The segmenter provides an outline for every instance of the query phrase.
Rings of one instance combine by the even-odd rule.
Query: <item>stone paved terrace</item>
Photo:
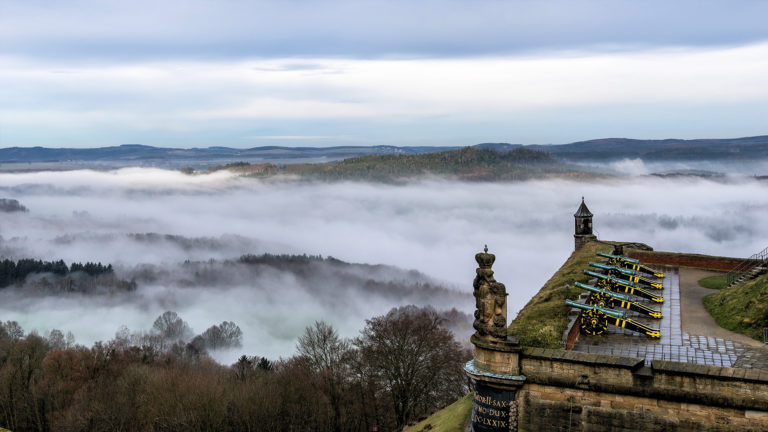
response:
[[[663,269],[666,276],[664,280],[664,302],[661,306],[662,320],[654,320],[628,311],[627,316],[650,326],[661,330],[661,339],[651,339],[628,330],[609,326],[608,334],[598,336],[580,335],[573,349],[577,351],[645,358],[647,366],[654,360],[661,360],[702,364],[714,366],[762,369],[768,370],[768,347],[745,336],[720,328],[706,312],[701,304],[701,297],[711,291],[698,286],[697,282],[700,278],[714,273],[685,268],[669,267]],[[684,295],[681,300],[681,277],[683,279]],[[659,305],[648,302],[647,305],[658,308]],[[695,335],[685,330],[694,330]],[[681,301],[684,303],[681,315]]]

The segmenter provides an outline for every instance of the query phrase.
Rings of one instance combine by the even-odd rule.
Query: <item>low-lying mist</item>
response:
[[[161,312],[173,309],[198,332],[226,320],[236,322],[243,330],[243,349],[218,357],[225,362],[241,354],[275,357],[293,354],[295,341],[304,327],[321,318],[338,328],[342,336],[355,336],[367,318],[385,313],[393,306],[415,304],[472,313],[471,284],[476,266],[473,257],[486,244],[496,256],[496,278],[507,285],[511,318],[569,256],[573,248],[573,215],[583,195],[593,214],[596,233],[601,239],[644,242],[657,249],[745,257],[768,246],[768,183],[747,179],[668,179],[643,177],[606,181],[582,182],[552,180],[517,183],[467,183],[434,179],[402,185],[351,183],[318,184],[262,181],[238,177],[226,172],[197,176],[152,169],[124,169],[110,172],[83,171],[0,174],[0,198],[17,199],[29,212],[0,213],[0,257],[111,263],[121,278],[136,278],[138,288],[133,294],[66,294],[25,296],[18,289],[1,291],[0,320],[17,320],[26,329],[44,333],[53,328],[73,332],[80,343],[111,339],[122,324],[134,331],[148,330]],[[208,264],[226,271],[225,261],[237,261],[241,255],[266,253],[332,256],[348,263],[381,264],[397,268],[352,266],[332,277],[318,273],[300,277],[286,270],[252,271],[240,264],[231,266],[232,274],[194,283],[191,267]],[[425,293],[364,289],[367,278],[382,285],[390,281],[417,291],[426,282],[441,289]],[[148,267],[161,276],[144,280],[136,273]],[[342,275],[354,267],[357,283]]]
[[[447,316],[447,327],[466,340],[470,335],[469,316],[453,310],[454,306],[472,302],[471,293],[448,288],[444,284],[416,271],[408,271],[389,266],[346,263],[332,258],[269,255],[265,256],[244,256],[236,260],[187,261],[176,264],[144,264],[116,269],[115,273],[90,278],[82,274],[62,276],[49,273],[28,277],[25,282],[0,290],[0,304],[13,306],[13,310],[0,308],[4,320],[19,321],[27,330],[45,328],[65,329],[79,336],[80,342],[112,338],[117,328],[109,328],[120,321],[131,332],[140,334],[150,329],[155,318],[167,310],[176,311],[198,335],[212,325],[222,321],[233,321],[245,331],[242,348],[210,353],[216,358],[230,364],[244,352],[272,358],[292,353],[296,337],[302,334],[305,326],[315,321],[330,321],[345,334],[354,335],[365,319],[389,310],[393,305],[404,304],[430,305]]]

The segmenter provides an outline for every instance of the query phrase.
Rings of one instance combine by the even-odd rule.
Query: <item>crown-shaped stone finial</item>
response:
[[[491,268],[496,259],[495,255],[488,253],[488,248],[485,244],[484,251],[475,255],[475,258],[478,264],[482,268]]]

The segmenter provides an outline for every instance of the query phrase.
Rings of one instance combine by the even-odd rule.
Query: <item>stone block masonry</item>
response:
[[[525,383],[517,393],[519,431],[634,431],[638,430],[651,431],[764,431],[768,430],[768,371],[727,368],[703,365],[661,361],[654,361],[650,367],[644,366],[644,359],[558,350],[524,348],[520,356],[520,374],[526,377]]]
[[[675,401],[574,388],[566,388],[528,383],[517,393],[519,407],[518,424],[518,431],[582,431],[599,432],[662,431],[684,431],[721,432],[738,430],[749,431],[765,431],[768,426],[768,413],[731,408],[717,407],[681,401]]]
[[[644,359],[569,351],[525,348],[520,357],[520,374],[526,377],[526,383],[532,383],[560,388],[573,388],[592,391],[691,403],[744,410],[764,411],[768,415],[768,370],[729,368],[687,363],[681,363],[655,360],[650,367],[644,366]]]

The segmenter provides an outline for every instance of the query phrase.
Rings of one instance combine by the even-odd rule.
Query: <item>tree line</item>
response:
[[[362,431],[394,431],[456,400],[468,390],[461,367],[471,354],[459,346],[433,309],[406,306],[369,319],[357,338],[341,338],[333,327],[321,321],[307,328],[297,342],[296,354],[284,360],[244,355],[233,365],[220,365],[210,359],[205,345],[182,341],[189,336],[188,325],[171,311],[159,316],[150,334],[131,334],[123,327],[112,341],[98,342],[89,348],[74,344],[71,335],[52,334],[46,337],[33,333],[26,335],[16,322],[0,323],[0,426],[16,431],[80,430],[165,431]],[[239,340],[242,336],[235,324],[226,322],[198,335],[202,339]]]
[[[379,154],[359,156],[328,163],[302,163],[279,165],[269,163],[253,164],[246,162],[236,162],[209,168],[208,172],[227,169],[248,177],[264,178],[282,175],[307,180],[336,181],[367,181],[396,182],[426,176],[450,176],[466,180],[485,181],[516,181],[553,175],[580,176],[590,175],[573,165],[568,165],[558,161],[545,152],[521,147],[508,150],[499,150],[477,147],[466,147],[461,149],[430,153],[414,154]],[[189,175],[195,172],[193,168],[185,168],[181,171]]]
[[[63,260],[53,261],[46,261],[31,259],[20,259],[16,261],[8,259],[3,259],[0,263],[0,288],[24,281],[28,275],[39,273],[50,273],[61,277],[77,272],[82,272],[92,276],[108,273],[113,273],[112,264],[104,265],[100,262],[96,263],[89,262],[83,263],[73,263],[69,267]]]

